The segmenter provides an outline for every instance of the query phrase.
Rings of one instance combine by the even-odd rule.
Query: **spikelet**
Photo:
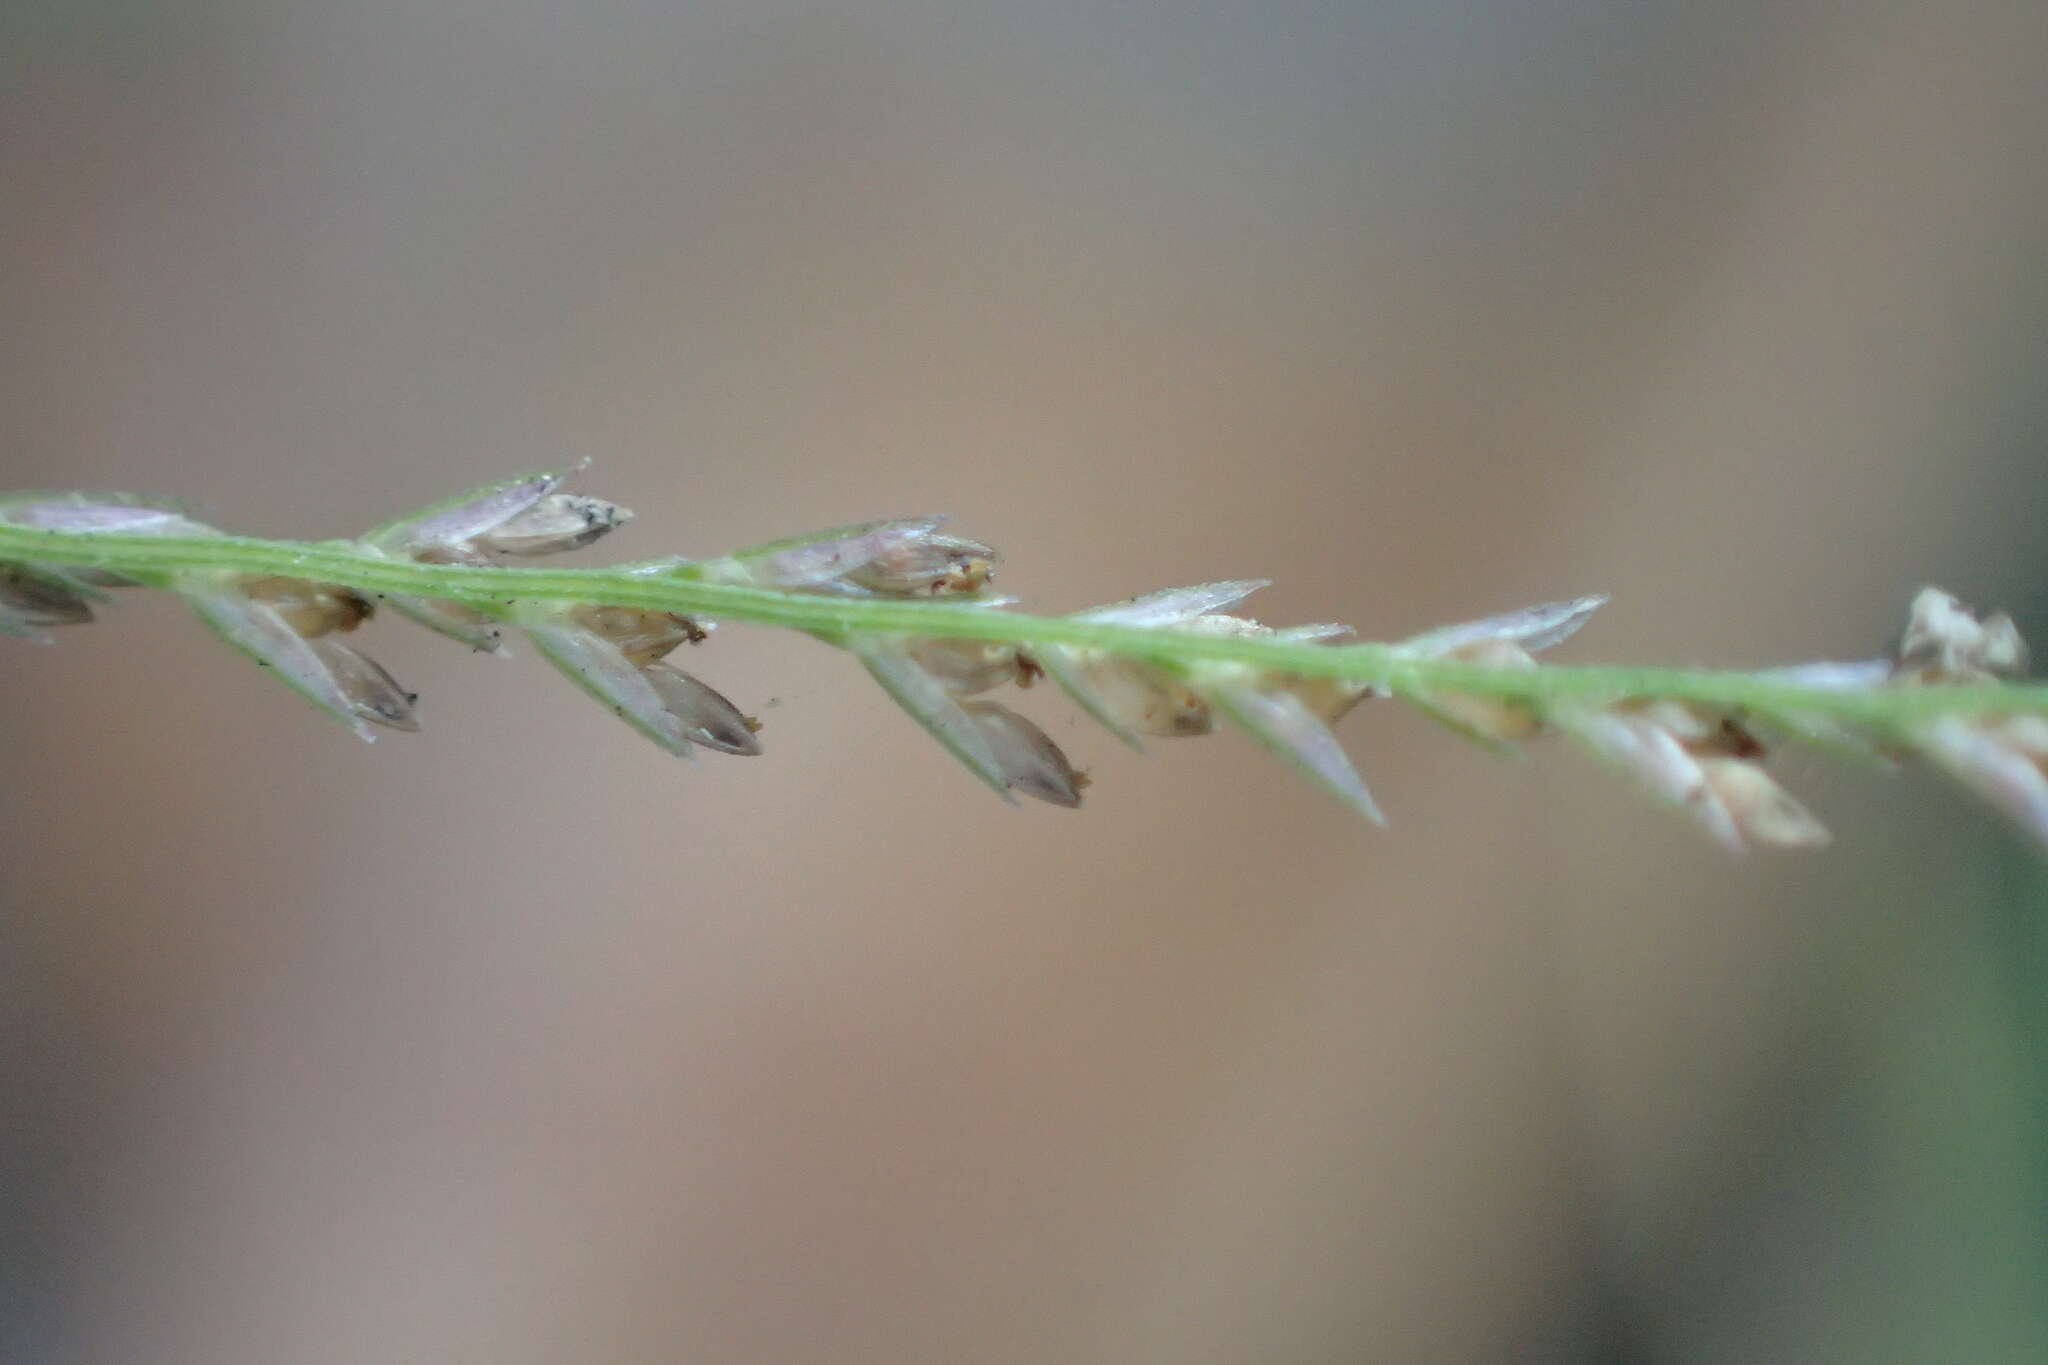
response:
[[[631,519],[631,511],[603,499],[557,492],[561,484],[584,465],[534,474],[473,489],[427,509],[387,523],[368,533],[359,543],[376,554],[422,563],[487,568],[501,557],[529,558],[584,548]],[[387,599],[395,610],[480,652],[502,654],[502,626],[497,616],[468,603],[399,595]]]

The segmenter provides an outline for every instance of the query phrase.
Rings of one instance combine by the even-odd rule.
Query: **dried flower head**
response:
[[[709,628],[692,618],[680,614],[614,606],[574,606],[568,613],[573,622],[615,645],[635,666],[663,658],[683,644],[700,644],[708,638]]]
[[[553,492],[468,542],[475,550],[512,556],[531,557],[575,550],[588,546],[631,519],[633,513],[618,505],[595,497]]]
[[[839,642],[858,659],[887,694],[936,741],[1007,802],[1012,783],[1004,763],[993,750],[986,728],[971,715],[944,682],[921,666],[912,655],[913,642],[897,636],[865,635],[842,638]]]
[[[409,731],[418,729],[414,711],[415,696],[399,687],[376,662],[328,636],[337,630],[352,630],[369,612],[341,600],[354,596],[343,589],[326,590],[320,585],[282,578],[258,578],[226,573],[187,572],[174,576],[173,586],[217,632],[295,690],[369,741],[371,724]]]
[[[523,603],[517,619],[543,656],[628,724],[670,752],[688,757],[695,745],[737,755],[757,755],[762,751],[754,735],[759,723],[741,714],[727,699],[691,675],[662,661],[681,644],[702,642],[708,633],[696,620],[679,614],[577,604]]]
[[[701,566],[705,576],[716,581],[844,596],[924,597],[977,596],[992,581],[997,552],[982,543],[939,533],[944,517],[928,516],[862,523],[756,547]]]
[[[661,699],[664,709],[680,724],[684,737],[691,742],[717,751],[740,756],[756,756],[763,752],[756,736],[761,726],[759,720],[741,713],[728,699],[692,675],[661,661],[642,665],[640,671]]]
[[[935,532],[945,518],[929,516],[862,523],[769,543],[703,564],[702,573],[712,581],[775,589],[862,592],[846,583],[847,576],[882,556],[893,554]]]
[[[1953,596],[1937,588],[1923,588],[1912,604],[1909,622],[1899,641],[1894,680],[1904,683],[1988,682],[2025,676],[2028,664],[2027,648],[2012,620],[2003,613],[1981,620]]]
[[[1136,750],[1143,751],[1140,734],[1162,737],[1191,737],[1209,733],[1215,724],[1206,702],[1184,682],[1145,660],[1088,647],[1040,646],[1033,651],[1033,661],[1097,721]],[[1163,590],[1073,614],[1077,621],[1172,630],[1231,605],[1268,585],[1268,580],[1231,580]]]
[[[1732,717],[1714,715],[1676,701],[1629,702],[1597,711],[1559,710],[1555,722],[1597,753],[1629,771],[1654,792],[1693,816],[1722,847],[1738,854],[1751,844],[1787,847],[1817,846],[1828,841],[1826,828],[1762,769],[1763,747],[1757,738]]]
[[[1012,644],[967,639],[931,639],[915,641],[909,648],[914,661],[959,696],[971,696],[1008,684],[1028,689],[1043,671],[1028,650]]]
[[[996,551],[980,542],[934,533],[889,545],[844,576],[849,583],[884,596],[922,596],[975,594],[992,582]]]
[[[1577,632],[1608,599],[1602,594],[1541,605],[1467,623],[1440,628],[1406,640],[1398,648],[1418,656],[1511,671],[1533,670],[1539,666],[1534,654],[1564,641]],[[1544,730],[1543,719],[1536,708],[1518,700],[1482,695],[1434,692],[1416,698],[1417,705],[1436,720],[1482,743],[1502,745],[1532,738]]]
[[[1076,771],[1060,748],[1034,723],[997,703],[972,699],[961,706],[979,730],[1008,789],[1066,808],[1078,808],[1087,779]]]
[[[325,635],[307,638],[312,650],[327,669],[353,715],[381,726],[415,733],[419,728],[415,713],[417,695],[402,688],[380,664],[350,646]]]
[[[1258,685],[1266,691],[1285,691],[1299,700],[1309,712],[1325,723],[1335,723],[1376,690],[1367,683],[1321,675],[1302,675],[1268,670],[1260,675]],[[1187,620],[1176,628],[1189,634],[1225,638],[1247,639],[1262,638],[1321,644],[1337,644],[1352,633],[1351,627],[1332,623],[1276,629],[1251,619],[1221,614],[1207,614]]]
[[[1124,728],[1135,733],[1158,738],[1186,738],[1207,735],[1214,730],[1214,717],[1206,699],[1185,681],[1148,662],[1100,652],[1085,654],[1079,665],[1079,675],[1100,707]]]
[[[474,489],[433,507],[383,525],[365,536],[360,544],[379,554],[425,564],[489,567],[501,557],[534,557],[584,548],[632,518],[631,511],[603,499],[556,492],[563,481],[584,466],[545,472]],[[465,602],[397,595],[388,599],[395,610],[480,652],[502,653],[502,626],[493,614]]]
[[[346,588],[280,576],[266,576],[244,580],[239,587],[245,596],[266,604],[278,613],[295,632],[306,638],[353,630],[372,614],[374,608],[368,599]]]
[[[2015,822],[2024,833],[2048,846],[2048,720],[2037,714],[1979,716],[1951,715],[1938,717],[1912,731],[1913,748]],[[1889,685],[1899,687],[1984,684],[2024,677],[2029,660],[2027,645],[2011,619],[2001,613],[1982,620],[1951,595],[1930,586],[1916,595],[1890,671]]]

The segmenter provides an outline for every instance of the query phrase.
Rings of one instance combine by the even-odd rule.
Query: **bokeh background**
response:
[[[51,648],[1,650],[0,1360],[27,1362],[645,1362],[2030,1361],[2048,1358],[2048,886],[2014,837],[1934,782],[1789,761],[1787,777],[1839,831],[1829,854],[1728,862],[1681,823],[1561,749],[1504,765],[1404,715],[1368,707],[1345,730],[1396,825],[1371,832],[1228,737],[1127,756],[1050,696],[1026,703],[1097,777],[1086,812],[1003,809],[899,716],[848,661],[810,643],[730,627],[690,665],[769,722],[762,760],[668,761],[527,657],[502,665],[381,620],[368,645],[423,696],[426,733],[362,747],[194,629],[172,603],[138,600]],[[1343,618],[1380,637],[1585,590],[1617,595],[1568,658],[1746,665],[1874,653],[1921,582],[1938,582],[2047,636],[2048,11],[2029,0],[1264,4],[847,3],[16,4],[0,8],[1,487],[120,487],[184,495],[231,528],[342,535],[466,485],[592,455],[592,486],[640,512],[606,554],[700,553],[868,516],[942,510],[1007,553],[1002,586],[1054,611],[1211,576],[1271,575],[1267,620]]]

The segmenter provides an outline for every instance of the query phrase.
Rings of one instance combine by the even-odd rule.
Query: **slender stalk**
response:
[[[1642,697],[1683,701],[1714,709],[1837,721],[1870,731],[1899,733],[1943,715],[2048,713],[2048,685],[2016,685],[1842,691],[1814,687],[1752,673],[1627,667],[1500,668],[1422,657],[1382,644],[1323,645],[1257,637],[1224,637],[931,602],[831,596],[711,583],[691,564],[574,570],[436,565],[389,559],[349,542],[305,543],[226,536],[176,537],[40,529],[0,524],[0,561],[95,567],[145,577],[197,571],[286,576],[336,584],[371,594],[393,594],[460,602],[499,612],[517,602],[564,602],[634,607],[802,631],[826,637],[885,634],[1093,648],[1164,664],[1237,663],[1268,672],[1343,679],[1402,696],[1454,693],[1526,703],[1539,711]]]

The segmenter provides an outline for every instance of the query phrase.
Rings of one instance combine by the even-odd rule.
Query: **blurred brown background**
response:
[[[1085,813],[1002,809],[899,716],[844,657],[733,627],[691,665],[769,722],[763,761],[668,761],[524,655],[501,665],[381,620],[368,643],[423,699],[427,733],[361,747],[154,600],[48,648],[0,649],[7,855],[0,932],[0,1360],[32,1362],[647,1362],[2012,1361],[2048,1359],[2048,882],[2005,831],[1934,784],[1791,761],[1788,777],[1839,831],[1832,853],[1729,863],[1682,824],[1561,749],[1505,766],[1404,715],[1368,708],[1345,731],[1396,827],[1373,833],[1230,738],[1127,756],[1051,697],[1026,703],[1098,778]],[[2,487],[122,487],[184,495],[231,528],[342,535],[471,483],[593,455],[591,486],[638,509],[615,554],[699,553],[867,516],[942,510],[1007,552],[1003,587],[1055,611],[1210,576],[1270,574],[1267,620],[1345,618],[1380,636],[1591,589],[1617,600],[1564,657],[1746,665],[1873,653],[1927,580],[2048,629],[2048,267],[2048,11],[2030,0],[1948,3],[1154,4],[15,4],[0,10]]]

